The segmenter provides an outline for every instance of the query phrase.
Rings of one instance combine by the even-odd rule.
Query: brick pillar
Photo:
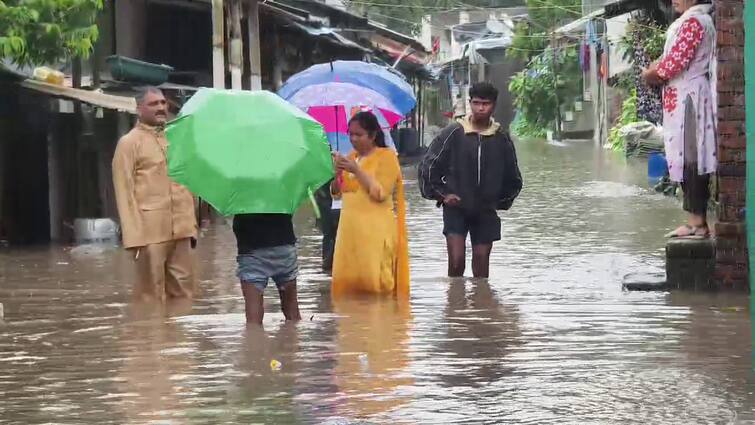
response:
[[[744,27],[743,16],[744,0],[714,0],[718,50],[718,116],[719,120],[718,135],[718,221],[715,226],[716,263],[714,277],[719,289],[731,289],[745,291],[749,288],[748,279],[748,264],[746,230],[744,220],[746,173],[746,163],[744,57]]]

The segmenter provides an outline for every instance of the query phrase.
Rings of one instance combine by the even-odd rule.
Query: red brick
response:
[[[746,202],[746,195],[744,191],[739,192],[731,193],[719,193],[719,202],[730,206],[737,207],[744,207]]]
[[[738,94],[727,92],[719,92],[718,102],[720,106],[734,106],[745,107],[745,98],[744,94]]]
[[[737,136],[745,134],[745,126],[743,121],[739,120],[720,120],[718,124],[718,133],[721,135],[733,135]]]
[[[717,151],[719,160],[718,175],[718,200],[717,209],[718,221],[714,226],[716,246],[716,266],[714,274],[717,289],[725,291],[748,291],[748,261],[746,231],[744,220],[746,158],[744,72],[743,48],[745,39],[743,16],[745,0],[714,0],[718,50],[718,96],[719,138]]]
[[[745,269],[739,268],[735,268],[729,276],[732,281],[736,282],[740,282],[747,279],[748,277],[748,271]],[[746,264],[746,261],[742,263],[737,263],[740,264]]]
[[[718,188],[719,192],[724,193],[734,193],[745,190],[745,180],[737,177],[719,177],[718,182]]]
[[[747,264],[747,253],[728,250],[723,251],[716,251],[716,263],[723,265],[730,265]],[[729,276],[733,277],[738,274],[741,275],[741,271],[737,270],[736,266]]]
[[[743,15],[744,6],[743,2],[716,2],[716,11],[715,13],[717,17],[742,17]]]
[[[746,135],[735,135],[728,133],[721,133],[719,140],[719,146],[730,149],[737,149],[744,150],[746,147]],[[724,108],[718,108],[721,110],[725,110],[726,113],[730,112],[729,109],[735,109],[732,107],[726,107]],[[719,115],[722,119],[723,119],[723,115]],[[722,158],[721,161],[725,162]]]
[[[744,33],[740,31],[733,32],[727,31],[717,31],[717,45],[720,47],[729,47],[733,46],[738,47],[742,47],[744,44]]]
[[[729,121],[741,121],[745,119],[745,109],[741,107],[736,107],[732,106],[730,107],[726,107],[719,105],[718,116],[720,120]]]
[[[716,290],[720,292],[747,292],[749,288],[749,284],[747,278],[737,279],[728,277],[724,279],[716,279],[715,286]]]
[[[718,207],[718,216],[719,220],[729,222],[742,222],[744,217],[743,208],[737,206],[733,206],[721,204]]]
[[[746,164],[742,163],[719,163],[717,174],[722,177],[740,177],[742,182],[742,186],[744,189],[744,178],[746,175]]]
[[[718,58],[719,62],[743,62],[744,54],[742,49],[738,47],[730,46],[724,46],[719,48],[718,53]]]
[[[720,193],[735,193],[738,191],[743,189],[744,184],[736,178],[730,177],[720,177],[718,180],[718,189]]]
[[[717,222],[714,225],[715,233],[717,238],[726,237],[744,237],[746,234],[746,227],[744,223]]]
[[[718,75],[719,80],[741,79],[744,78],[744,63],[734,62],[720,63],[717,69]]]
[[[742,282],[747,280],[748,274],[746,263],[716,263],[714,271],[714,279],[719,283],[719,287],[721,286],[728,287],[728,289],[736,288]]]
[[[734,253],[745,253],[747,245],[746,238],[741,235],[732,236],[722,235],[718,235],[714,242],[715,242],[715,247],[717,252],[730,251]],[[726,224],[733,225],[740,224],[745,225],[743,222],[737,223],[721,222]]]
[[[737,163],[744,163],[746,160],[746,154],[744,149],[738,149],[728,148],[723,146],[723,142],[719,144],[717,156],[718,156],[718,161],[722,163],[732,162]]]
[[[719,78],[717,84],[717,89],[719,93],[727,93],[744,94],[744,79],[739,78],[723,79]]]

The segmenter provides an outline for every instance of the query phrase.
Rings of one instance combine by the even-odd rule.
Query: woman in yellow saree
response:
[[[396,152],[386,147],[383,133],[375,116],[369,112],[358,112],[349,122],[349,136],[354,149],[348,156],[335,155],[336,167],[340,177],[335,180],[333,186],[334,195],[342,195],[343,204],[336,242],[332,276],[332,294],[336,296],[347,293],[391,294],[400,298],[407,298],[409,294],[409,265],[403,180]]]

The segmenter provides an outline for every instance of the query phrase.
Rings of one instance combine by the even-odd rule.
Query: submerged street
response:
[[[310,212],[303,211],[297,219],[300,264],[299,293],[303,322],[284,326],[273,287],[266,294],[265,332],[245,328],[244,305],[235,273],[236,244],[229,225],[214,223],[199,241],[201,292],[191,305],[170,305],[160,312],[131,304],[132,268],[127,254],[117,247],[81,247],[1,248],[0,253],[0,298],[6,317],[0,328],[0,423],[337,423],[527,423],[532,424],[679,423],[743,423],[755,419],[750,350],[751,332],[747,296],[622,292],[623,276],[637,272],[664,272],[664,233],[684,220],[678,201],[648,190],[645,162],[626,162],[617,154],[596,149],[591,142],[566,142],[563,146],[524,140],[516,143],[525,187],[510,212],[502,213],[504,240],[493,247],[490,281],[446,279],[446,258],[440,209],[420,198],[414,168],[406,168],[412,278],[411,308],[404,310],[391,300],[366,299],[332,305],[328,277],[320,272],[320,237]]]

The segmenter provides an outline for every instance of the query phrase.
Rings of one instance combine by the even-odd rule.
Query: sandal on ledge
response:
[[[666,238],[677,238],[700,239],[704,239],[709,237],[709,230],[706,225],[702,226],[693,226],[686,224],[670,232],[665,235]]]

